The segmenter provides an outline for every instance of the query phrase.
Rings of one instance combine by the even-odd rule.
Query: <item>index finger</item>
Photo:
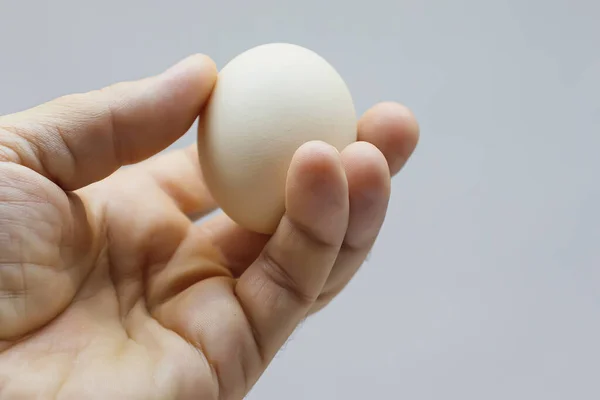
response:
[[[286,213],[278,228],[257,259],[240,277],[235,289],[236,294],[253,330],[258,349],[264,360],[269,360],[285,342],[310,309],[320,293],[340,250],[347,229],[349,212],[348,185],[339,154],[332,146],[321,144],[308,144],[301,147],[295,155],[288,175],[286,197]]]

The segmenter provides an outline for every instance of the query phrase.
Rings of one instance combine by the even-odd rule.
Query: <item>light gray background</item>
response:
[[[280,1],[36,1],[0,0],[0,114],[15,111],[69,92],[90,90],[117,81],[155,73],[189,54],[201,51],[212,56],[220,66],[248,47],[275,41],[287,41],[310,47],[329,59],[349,83],[360,113],[378,100],[398,100],[413,108],[422,125],[422,140],[413,160],[395,181],[389,217],[370,261],[348,288],[326,311],[302,325],[249,397],[253,399],[476,399],[600,399],[600,164],[600,3],[596,0],[510,0]],[[194,141],[192,131],[177,146]]]

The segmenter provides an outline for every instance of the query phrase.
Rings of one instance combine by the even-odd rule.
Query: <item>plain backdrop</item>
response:
[[[270,42],[291,42],[312,48],[331,62],[348,82],[360,114],[377,101],[397,100],[412,108],[421,122],[422,139],[413,159],[395,181],[389,215],[371,258],[344,293],[329,308],[300,327],[249,396],[252,400],[348,399],[446,399],[469,400],[542,399],[599,399],[600,391],[600,3],[596,0],[463,0],[211,1],[117,0],[91,1],[38,1],[0,0],[0,113],[13,112],[70,92],[91,90],[121,80],[135,79],[159,72],[191,53],[202,52],[211,56],[220,67],[237,54],[253,46]],[[173,147],[180,147],[195,140],[193,129]]]

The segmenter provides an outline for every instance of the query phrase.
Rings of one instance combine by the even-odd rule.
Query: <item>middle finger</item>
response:
[[[358,142],[351,145],[342,152],[342,161],[345,169],[348,182],[350,211],[348,228],[341,251],[318,299],[313,308],[312,312],[319,310],[341,292],[364,262],[376,239],[385,218],[390,195],[391,185],[389,169],[385,158],[379,149],[367,142]]]

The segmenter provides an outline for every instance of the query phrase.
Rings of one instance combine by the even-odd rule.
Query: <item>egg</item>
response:
[[[207,188],[223,212],[239,225],[252,231],[269,234],[275,231],[285,211],[286,176],[294,153],[304,143],[315,140],[326,142],[340,151],[357,139],[357,119],[351,93],[339,73],[323,58],[311,50],[292,44],[274,43],[259,46],[246,51],[234,58],[220,71],[210,99],[200,115],[198,127],[198,148],[200,164]]]

